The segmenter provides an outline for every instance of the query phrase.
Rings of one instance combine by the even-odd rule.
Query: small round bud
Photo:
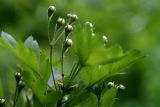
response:
[[[67,37],[69,33],[73,30],[73,27],[71,25],[67,25],[65,29],[65,37]]]
[[[5,99],[0,99],[0,107],[3,107],[5,104]]]
[[[21,80],[20,80],[18,84],[18,90],[19,92],[24,88],[25,84],[25,82]]]
[[[74,13],[71,17],[73,21],[74,21],[78,20],[78,16],[75,14]]]
[[[115,86],[114,82],[108,82],[107,87],[110,88],[114,87]]]
[[[57,26],[58,28],[64,25],[65,23],[65,19],[64,19],[60,17],[57,19]]]
[[[117,86],[118,91],[124,91],[125,90],[125,86],[121,84]]]
[[[70,25],[71,24],[76,21],[78,20],[78,16],[75,14],[67,14],[67,17],[71,19],[70,21]]]
[[[108,38],[104,35],[103,34],[102,38],[104,41],[108,41]]]
[[[21,73],[20,72],[16,72],[15,75],[16,83],[18,84],[21,78]]]
[[[67,14],[67,17],[70,18],[72,17],[72,14],[68,13],[70,14]]]
[[[70,47],[73,43],[71,39],[66,39],[65,44],[66,47]]]
[[[86,23],[85,21],[85,25],[91,27],[89,28],[93,28],[93,24],[91,22],[87,21]]]
[[[52,18],[52,16],[56,10],[56,7],[54,6],[49,6],[48,9],[48,20],[51,16]]]

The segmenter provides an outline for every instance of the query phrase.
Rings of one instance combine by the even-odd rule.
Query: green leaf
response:
[[[69,99],[65,105],[63,106],[66,107],[73,107],[78,104],[85,101],[89,98],[90,92],[87,90],[83,88],[82,90],[81,88],[77,90],[72,92],[70,95]],[[85,100],[84,101],[84,99],[85,99]]]
[[[89,84],[89,86],[94,84],[96,82],[102,79],[106,78],[115,74],[122,71],[124,69],[129,65],[134,63],[138,60],[144,57],[141,53],[141,52],[137,50],[134,50],[130,51],[126,53],[122,56],[116,60],[113,61],[113,62],[101,65],[91,66],[87,66],[83,68],[82,69],[80,73],[82,78],[84,82],[88,87]]]
[[[39,70],[41,75],[43,79],[43,80],[47,82],[51,73],[50,71],[50,67],[49,64],[50,66],[49,62],[49,58],[48,54],[45,50],[41,50],[40,55],[40,63],[39,67],[40,69]]]
[[[90,40],[92,35],[91,34],[89,29],[87,28],[85,28],[85,29],[81,27],[82,26],[78,24],[75,28],[72,34],[75,36],[73,36],[74,48],[75,52],[81,64],[84,64],[87,59],[89,55],[90,49],[92,48],[89,48],[90,44]]]
[[[1,38],[0,39],[0,46],[1,46],[11,53],[11,54],[16,55],[16,52],[14,48],[5,40]]]
[[[31,48],[36,54],[38,61],[40,60],[40,51],[39,46],[36,40],[34,40],[32,36],[29,36],[25,41],[24,45],[28,48]]]
[[[90,92],[89,97],[88,99],[84,99],[84,102],[81,103],[75,106],[76,107],[98,107],[98,101],[96,95],[95,96],[92,92],[91,94]]]
[[[106,92],[104,94],[101,98],[101,103],[102,107],[112,107],[116,99],[117,91],[116,87],[114,87],[110,89]]]
[[[24,46],[24,44],[20,41],[18,41],[16,47],[16,57],[19,61],[25,65],[26,65],[32,69],[33,70],[37,72],[38,72],[39,67],[38,64],[38,63],[35,52],[32,50]]]
[[[4,39],[6,41],[14,48],[16,47],[16,40],[9,34],[5,32],[1,32],[1,36],[3,40]]]
[[[108,48],[106,48],[102,47],[104,48],[99,48],[99,50],[97,50],[91,53],[91,54],[88,59],[86,64],[89,65],[94,65],[106,63],[108,61],[112,60],[114,57],[114,59],[119,57],[123,55],[123,51],[121,47],[118,45],[114,45]]]

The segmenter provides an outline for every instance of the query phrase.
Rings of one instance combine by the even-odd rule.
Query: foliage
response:
[[[50,23],[52,19],[52,15],[48,17],[49,40],[50,52],[44,49],[39,48],[37,41],[31,36],[26,39],[24,43],[21,41],[16,41],[10,34],[3,32],[1,33],[0,42],[0,46],[7,50],[18,60],[20,72],[26,84],[24,92],[25,95],[28,100],[23,104],[18,105],[24,105],[28,107],[28,104],[33,107],[38,106],[44,106],[49,107],[58,106],[56,107],[92,106],[112,107],[113,104],[116,99],[117,92],[119,92],[117,84],[112,87],[108,87],[106,79],[117,74],[121,73],[123,69],[134,63],[138,60],[144,57],[139,50],[133,50],[126,52],[118,45],[109,46],[107,41],[106,36],[97,34],[93,30],[92,24],[90,22],[86,22],[84,25],[79,22],[75,23],[72,19],[75,14],[70,14],[73,15],[66,18],[66,22],[64,25],[61,21],[57,21],[53,35],[50,30]],[[56,73],[54,68],[55,61],[59,65],[58,72],[62,77],[58,80],[56,78]],[[73,31],[66,34],[66,27],[69,25],[75,26],[74,27]],[[27,91],[28,89],[32,89],[33,95],[30,100]],[[59,57],[52,56],[56,51],[60,51]],[[50,75],[53,80],[53,84],[48,83]],[[69,72],[66,71],[66,66],[71,66]],[[68,42],[70,37],[73,41],[73,47],[71,42]],[[96,101],[92,104],[90,99]],[[58,45],[59,49],[54,47]],[[70,60],[66,60],[68,56]]]

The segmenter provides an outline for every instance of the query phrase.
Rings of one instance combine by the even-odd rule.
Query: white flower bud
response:
[[[85,25],[91,27],[89,28],[93,28],[93,24],[91,22],[87,21],[86,23],[85,21]]]
[[[76,14],[72,14],[71,13],[67,14],[67,17],[71,19],[70,21],[70,25],[71,24],[76,21],[78,20],[78,16]]]
[[[67,14],[67,17],[70,18],[72,17],[72,14],[68,13],[70,14]]]
[[[5,99],[0,99],[0,107],[3,107],[5,104]]]
[[[105,43],[109,42],[108,41],[108,38],[104,35],[103,34],[102,38]]]
[[[118,91],[124,91],[125,90],[125,86],[121,84],[117,86]]]
[[[56,7],[54,6],[49,6],[48,9],[48,19],[53,15],[56,10]]]
[[[72,40],[67,38],[65,42],[65,46],[68,47],[72,46],[73,43]]]
[[[60,17],[57,19],[57,26],[58,28],[64,25],[65,23],[65,19],[64,19]]]
[[[18,91],[20,92],[25,86],[25,82],[22,80],[20,80],[18,84]]]
[[[71,17],[74,21],[78,20],[78,16],[75,14],[74,13]]]
[[[67,37],[69,33],[73,30],[73,27],[71,25],[67,25],[65,28],[65,37]]]
[[[110,88],[114,87],[115,86],[114,82],[108,82],[107,87]]]
[[[16,72],[15,75],[16,83],[18,84],[21,78],[21,73],[20,72]]]

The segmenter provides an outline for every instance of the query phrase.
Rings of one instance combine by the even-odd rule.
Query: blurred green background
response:
[[[139,49],[145,54],[149,56],[148,57],[140,61],[127,69],[126,71],[130,71],[126,75],[113,78],[118,83],[123,83],[127,87],[126,91],[118,95],[118,98],[115,107],[160,107],[160,71],[159,67],[160,63],[160,6],[160,0],[0,0],[0,31],[4,31],[9,33],[17,39],[21,39],[23,40],[30,35],[33,35],[39,42],[41,47],[47,48],[46,44],[48,43],[47,34],[47,9],[49,5],[55,5],[57,9],[56,17],[60,16],[58,15],[64,16],[68,13],[76,13],[79,17],[82,22],[91,21],[94,25],[95,32],[107,35],[109,39],[109,45],[112,44],[119,43],[125,50],[134,49],[134,48]],[[16,60],[8,53],[4,49],[0,48],[0,97],[4,97],[8,96],[13,93],[15,87],[13,83],[14,79],[13,72]]]

